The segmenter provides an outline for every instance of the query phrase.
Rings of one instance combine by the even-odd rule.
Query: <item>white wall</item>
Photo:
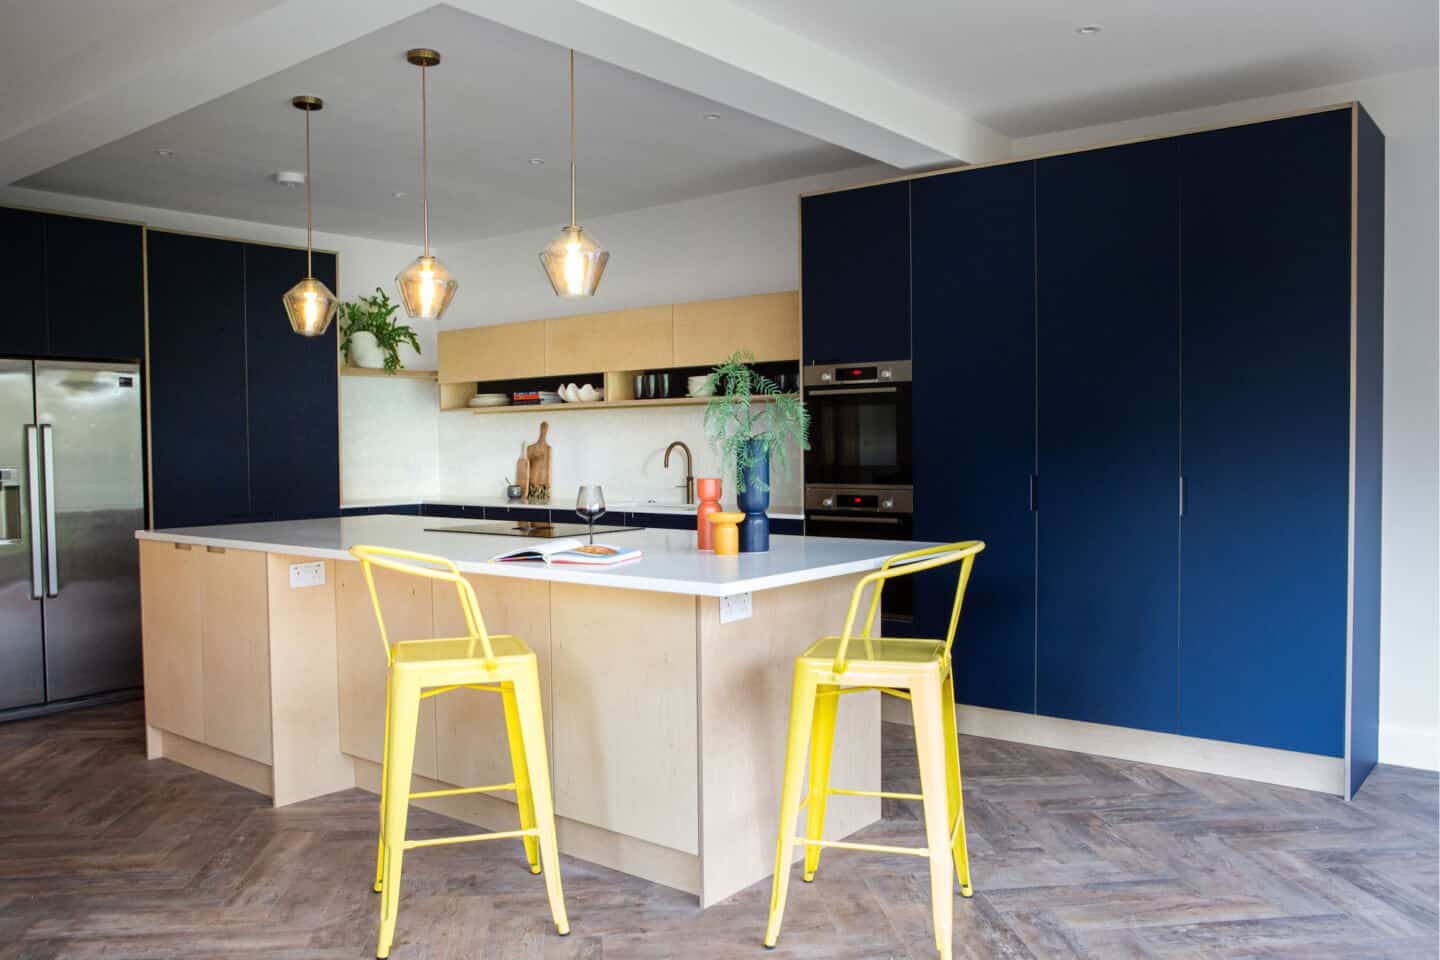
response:
[[[798,196],[803,192],[883,177],[890,168],[876,166],[816,177],[799,179],[601,218],[579,219],[613,254],[594,300],[579,302],[555,297],[541,270],[537,256],[561,225],[482,240],[452,249],[444,258],[462,285],[441,326],[452,328],[792,289],[799,286]],[[554,502],[569,502],[580,482],[601,482],[611,498],[675,500],[679,492],[672,485],[684,471],[673,461],[669,472],[660,468],[664,448],[671,440],[684,440],[696,456],[695,475],[718,475],[718,460],[703,437],[701,406],[574,413],[477,416],[462,412],[440,414],[439,484],[446,495],[497,494],[514,468],[521,440],[534,441],[542,418],[550,423],[549,441],[555,451]],[[792,506],[801,502],[798,452],[790,478],[772,476],[772,505]],[[733,481],[726,477],[725,500],[733,500]]]
[[[438,389],[431,383],[363,378],[341,378],[342,496],[346,499],[401,496],[408,498],[436,487]],[[304,246],[304,229],[248,222],[11,187],[0,188],[0,204],[142,222],[151,227],[245,240]],[[414,246],[318,232],[313,236],[316,248],[338,252],[338,296],[343,300],[371,294],[376,286],[384,286],[395,301],[393,278],[419,252]],[[436,358],[435,325],[411,320],[421,342],[421,357],[401,356],[411,369],[434,369]]]
[[[1434,68],[1201,109],[1015,140],[1015,156],[1060,151],[1142,136],[1220,124],[1352,100],[1360,101],[1386,135],[1386,248],[1382,577],[1381,761],[1440,770],[1440,608],[1437,603],[1440,562],[1436,555],[1440,524],[1440,397],[1436,365],[1440,365],[1440,294],[1437,285],[1440,155],[1437,151],[1440,73]]]

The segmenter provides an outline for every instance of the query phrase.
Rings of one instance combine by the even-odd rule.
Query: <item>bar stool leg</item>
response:
[[[809,776],[806,838],[813,840],[822,840],[828,793],[828,787],[839,699],[839,687],[835,685],[820,685],[817,690],[814,710]],[[803,878],[805,882],[813,882],[822,849],[817,846],[806,846]]]
[[[380,820],[378,834],[375,878],[372,889],[377,893],[381,893],[385,851],[384,832],[385,814],[388,791],[386,780],[389,765],[390,747],[389,741],[390,733],[390,679],[387,671],[385,714],[385,731],[382,749],[382,771],[379,816]]]
[[[383,828],[384,849],[380,932],[376,956],[381,959],[388,957],[394,938],[406,833],[414,749],[420,699],[420,688],[405,678],[392,676],[389,686],[389,719],[387,737],[387,757],[384,788],[389,799],[386,804]]]
[[[534,800],[528,772],[526,754],[513,682],[501,685],[507,732],[521,828],[527,830],[535,828]],[[532,874],[539,874],[541,870],[538,854],[538,842],[536,837],[527,835],[522,838],[525,854]]]
[[[561,881],[541,700],[536,669],[533,659],[529,668],[514,680],[514,690],[524,754],[528,770],[538,837],[539,852],[554,923],[562,936],[570,932]]]
[[[973,894],[969,865],[956,725],[953,672],[947,675],[942,687],[942,718],[944,722],[947,775],[948,821],[952,834],[952,849],[961,895],[969,899]]]
[[[947,771],[941,685],[938,672],[918,679],[911,687],[912,704],[930,868],[933,919],[936,946],[942,960],[950,960],[952,954],[953,890],[951,877],[954,863],[950,839]]]
[[[807,749],[811,735],[816,699],[816,681],[797,664],[792,687],[792,701],[787,741],[785,768],[782,786],[776,856],[770,909],[764,943],[768,947],[775,947],[782,922],[794,849],[796,824],[801,799],[800,794],[805,775]]]

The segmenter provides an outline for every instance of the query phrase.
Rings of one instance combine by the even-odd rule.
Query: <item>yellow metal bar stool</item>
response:
[[[560,876],[536,656],[517,636],[488,634],[472,586],[449,560],[436,556],[372,546],[354,546],[350,552],[361,562],[388,661],[386,724],[375,891],[382,894],[377,958],[388,958],[395,932],[403,854],[414,848],[497,839],[521,838],[532,873],[543,872],[554,922],[561,936],[569,933]],[[420,701],[459,689],[476,689],[502,695],[515,781],[505,784],[416,792],[411,791],[414,748]],[[468,633],[458,638],[426,638],[389,642],[372,566],[455,585]],[[409,800],[499,791],[515,791],[521,829],[420,840],[406,840]]]
[[[976,555],[985,548],[981,541],[966,541],[912,551],[891,557],[881,569],[863,577],[853,590],[841,635],[823,637],[796,659],[772,894],[765,945],[774,948],[780,932],[795,845],[805,846],[803,879],[813,881],[822,849],[831,848],[920,856],[929,859],[935,943],[942,960],[952,958],[952,870],[957,874],[962,896],[972,896],[965,832],[950,655],[964,595]],[[916,794],[834,788],[829,785],[829,769],[840,695],[872,689],[911,701],[922,791]],[[947,634],[944,640],[872,636],[884,584],[890,580],[958,562],[960,567]],[[918,848],[824,840],[822,836],[827,798],[833,795],[878,797],[921,801],[928,845]],[[866,588],[874,586],[860,636],[852,634],[858,609]],[[797,819],[803,807],[808,812],[804,835],[796,836]],[[850,650],[852,638],[864,648],[858,654]],[[808,796],[801,799],[802,785],[808,778]]]

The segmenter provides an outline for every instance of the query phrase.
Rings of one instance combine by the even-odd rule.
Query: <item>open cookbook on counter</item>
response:
[[[530,545],[492,557],[491,562],[539,561],[549,565],[560,565],[609,566],[639,560],[642,555],[639,549],[600,544],[585,544],[577,539],[559,539],[538,544]]]

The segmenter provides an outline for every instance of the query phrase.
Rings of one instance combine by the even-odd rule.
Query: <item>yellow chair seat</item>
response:
[[[854,637],[850,639],[847,649],[847,659],[850,664],[868,664],[877,665],[890,663],[911,665],[944,660],[946,653],[945,642],[936,639],[883,637],[879,638]],[[844,639],[839,635],[823,637],[803,652],[800,659],[806,660],[834,662]]]
[[[426,663],[438,661],[472,661],[477,658],[469,652],[474,640],[469,637],[452,638],[426,638],[395,642],[391,646],[393,663]],[[533,651],[517,636],[490,634],[489,638],[495,659],[533,655]]]

